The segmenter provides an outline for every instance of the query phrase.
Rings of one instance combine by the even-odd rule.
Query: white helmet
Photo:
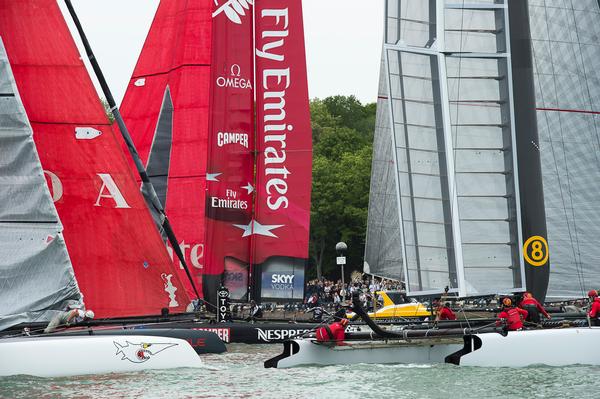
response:
[[[84,317],[87,319],[93,319],[95,315],[93,311],[91,310],[87,310],[86,312],[85,310]]]

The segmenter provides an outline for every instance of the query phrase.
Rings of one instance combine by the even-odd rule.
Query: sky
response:
[[[303,0],[304,21],[308,74],[309,96],[313,98],[322,98],[333,95],[354,95],[363,103],[376,102],[377,95],[383,28],[383,0]],[[120,104],[160,0],[106,0],[100,1],[72,0],[73,4],[100,65],[116,100]],[[70,18],[66,12],[66,19],[77,38]],[[65,13],[63,2],[58,0]]]

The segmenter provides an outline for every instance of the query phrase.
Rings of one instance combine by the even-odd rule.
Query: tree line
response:
[[[310,256],[307,278],[324,277],[331,279],[339,278],[341,274],[336,262],[335,244],[343,240],[348,245],[347,262],[344,273],[348,275],[354,270],[362,270],[364,254],[370,182],[373,137],[375,125],[376,103],[363,105],[353,96],[334,96],[323,99],[313,99],[310,104],[313,139],[313,172],[310,241]]]

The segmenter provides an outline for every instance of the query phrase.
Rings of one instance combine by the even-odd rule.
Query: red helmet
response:
[[[588,293],[588,297],[597,297],[598,295],[597,291],[595,290],[590,290]]]
[[[503,297],[502,304],[507,307],[508,307],[512,306],[512,300],[510,298],[506,297],[504,299]]]

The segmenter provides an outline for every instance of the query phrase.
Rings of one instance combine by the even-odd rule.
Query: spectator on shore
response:
[[[262,318],[263,314],[261,307],[253,300],[251,300],[250,305],[250,315],[244,320],[254,322],[257,318]]]

